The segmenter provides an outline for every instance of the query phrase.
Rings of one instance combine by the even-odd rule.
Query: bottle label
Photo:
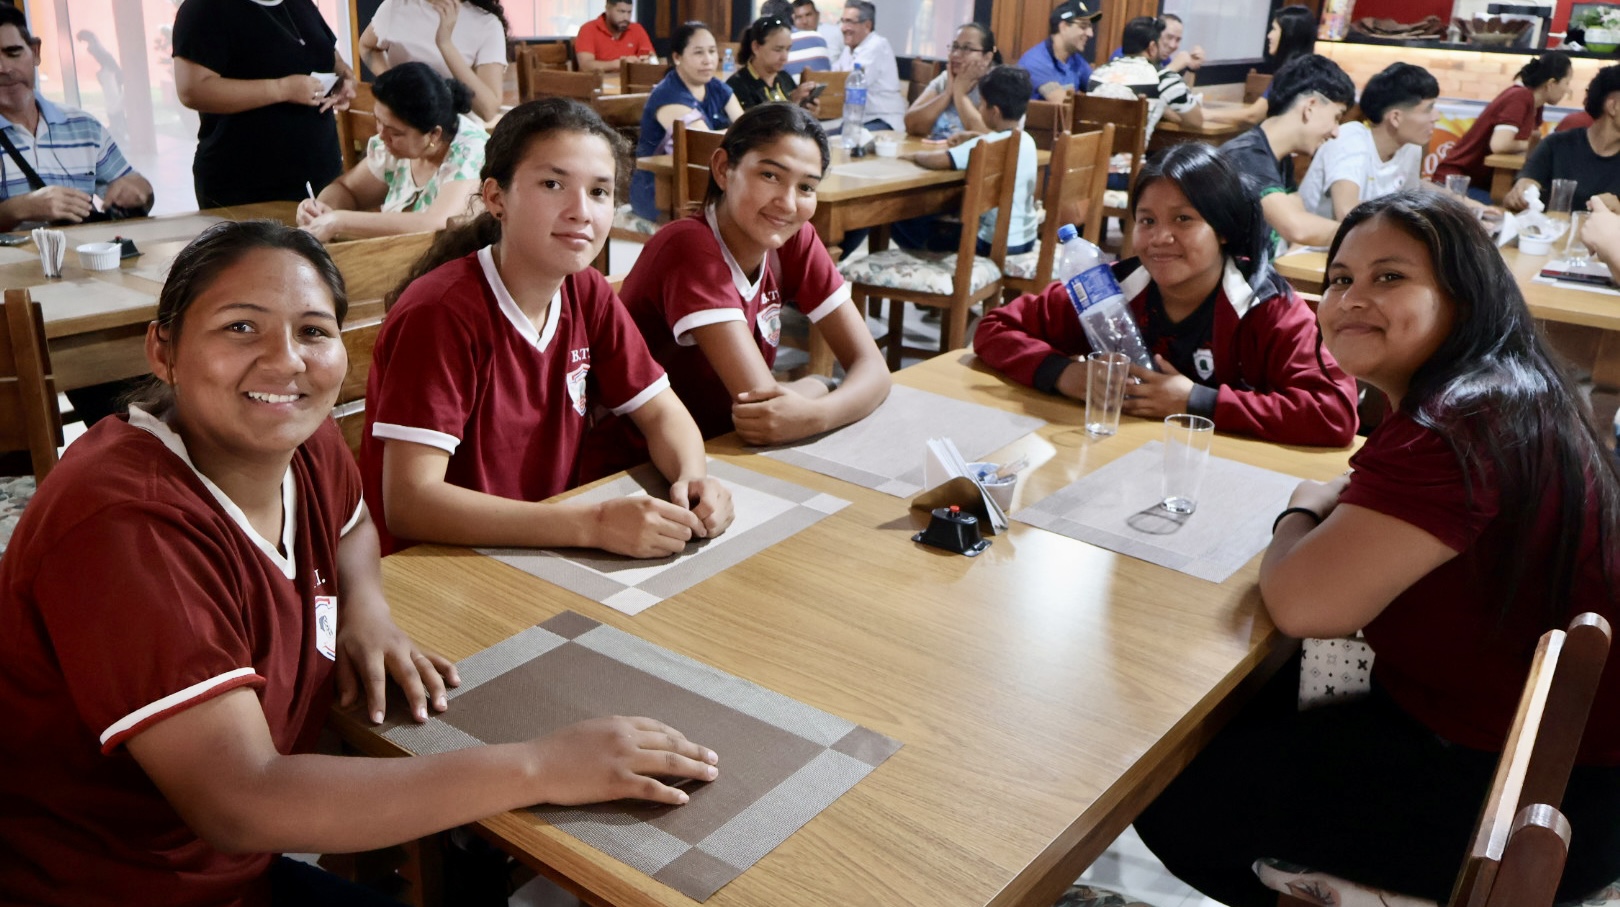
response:
[[[1109,265],[1105,263],[1100,263],[1070,278],[1066,285],[1072,303],[1078,314],[1113,297],[1123,296],[1121,291]]]

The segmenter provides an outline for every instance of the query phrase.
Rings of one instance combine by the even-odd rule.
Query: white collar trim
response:
[[[736,261],[726,244],[719,230],[714,206],[710,205],[705,210],[705,218],[718,244],[724,259],[730,270],[734,286],[745,302],[753,299],[758,295],[767,267],[766,261],[762,260],[758,278],[751,282]]]
[[[516,330],[533,346],[541,352],[546,351],[556,333],[562,306],[562,290],[560,286],[550,303],[545,323],[541,329],[537,331],[531,320],[520,309],[502,281],[493,259],[493,245],[478,250],[477,257],[485,277],[493,291],[502,314],[511,325]]]
[[[132,404],[129,408],[129,424],[153,435],[194,473],[227,514],[256,546],[271,560],[288,580],[296,579],[296,563],[292,556],[295,549],[296,496],[293,472],[290,464],[282,480],[282,543],[280,548],[263,538],[248,520],[244,511],[233,501],[213,481],[196,469],[183,440],[164,419],[153,415]]]

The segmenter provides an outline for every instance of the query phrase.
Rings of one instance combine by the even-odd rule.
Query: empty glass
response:
[[[1164,456],[1161,507],[1173,513],[1189,514],[1195,511],[1208,461],[1214,425],[1210,419],[1190,414],[1176,414],[1165,418]]]
[[[1471,180],[1467,174],[1453,174],[1445,177],[1445,187],[1447,191],[1461,199],[1466,199]]]
[[[1107,437],[1117,434],[1126,385],[1129,381],[1130,358],[1123,353],[1113,352],[1092,352],[1087,359],[1087,379],[1085,425],[1086,431],[1094,437]]]

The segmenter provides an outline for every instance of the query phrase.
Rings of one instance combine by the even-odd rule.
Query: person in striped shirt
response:
[[[0,130],[11,147],[0,150],[0,229],[10,230],[25,222],[82,222],[104,205],[140,215],[150,208],[153,196],[151,184],[130,165],[103,124],[79,109],[53,104],[35,91],[41,41],[30,34],[24,13],[10,6],[0,6],[0,121]]]

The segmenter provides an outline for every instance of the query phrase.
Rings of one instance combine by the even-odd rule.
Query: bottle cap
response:
[[[1068,242],[1074,239],[1078,236],[1078,232],[1073,224],[1065,224],[1058,229],[1058,242]]]

